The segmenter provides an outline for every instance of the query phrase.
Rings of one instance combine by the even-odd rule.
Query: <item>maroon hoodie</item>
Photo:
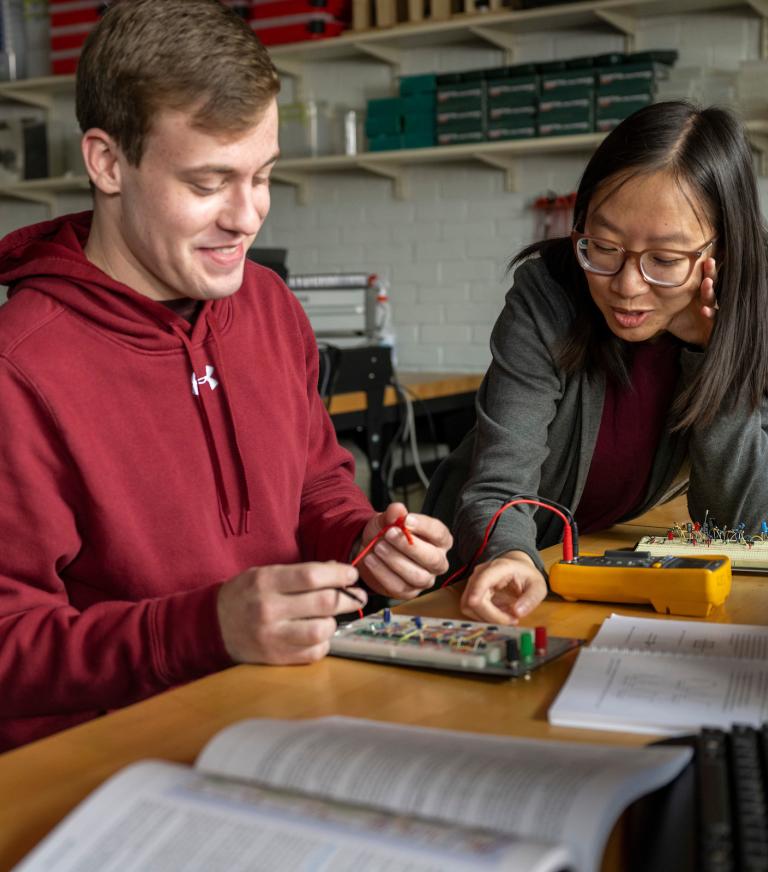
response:
[[[216,601],[219,584],[250,566],[345,558],[373,511],[353,481],[351,457],[339,445],[317,390],[317,353],[311,329],[296,299],[273,273],[248,261],[242,287],[233,297],[204,303],[194,327],[166,307],[105,276],[82,253],[91,226],[89,212],[18,230],[0,241],[0,284],[10,285],[9,299],[0,312],[0,751],[230,665],[217,622]]]

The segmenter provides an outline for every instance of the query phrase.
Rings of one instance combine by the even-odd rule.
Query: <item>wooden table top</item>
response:
[[[423,401],[444,397],[476,392],[484,376],[478,373],[422,372],[397,372],[397,379],[416,398]],[[329,408],[330,415],[362,411],[367,408],[367,399],[364,391],[333,395]],[[395,405],[400,401],[394,386],[385,389],[384,402],[385,407]]]
[[[0,756],[0,863],[0,870],[8,869],[36,844],[76,804],[113,773],[133,761],[149,757],[191,763],[209,738],[229,723],[248,717],[307,718],[334,714],[479,732],[626,745],[646,744],[648,737],[630,734],[581,730],[549,726],[546,713],[568,674],[575,655],[571,653],[534,672],[529,680],[510,681],[458,676],[329,657],[320,663],[299,667],[238,666],[180,687],[102,718]],[[591,638],[610,613],[657,617],[650,607],[546,601],[525,624],[546,624],[551,635]],[[727,603],[715,611],[709,620],[768,625],[767,578],[734,576],[733,591]],[[631,545],[642,535],[659,532],[672,522],[686,519],[684,505],[679,503],[647,516],[642,522],[615,527],[600,536],[585,536],[582,544],[594,550]],[[446,589],[401,607],[404,613],[451,617],[458,616],[458,591]],[[558,559],[561,550],[557,546],[543,552],[548,564]]]

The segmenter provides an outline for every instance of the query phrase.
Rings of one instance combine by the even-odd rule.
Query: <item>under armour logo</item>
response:
[[[214,367],[206,364],[205,371],[205,376],[198,379],[193,371],[191,378],[193,394],[197,397],[199,394],[199,386],[201,385],[208,384],[211,390],[215,390],[219,383],[213,376],[214,371]]]

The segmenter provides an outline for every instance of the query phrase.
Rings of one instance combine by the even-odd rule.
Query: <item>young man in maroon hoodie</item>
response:
[[[275,69],[248,26],[217,0],[116,0],[87,40],[78,71],[77,103],[86,167],[94,188],[94,210],[18,230],[0,242],[0,283],[9,285],[9,301],[0,311],[0,749],[17,745],[237,662],[288,664],[313,662],[326,654],[337,615],[355,610],[367,598],[349,559],[406,510],[396,503],[377,515],[354,484],[351,457],[339,447],[317,390],[317,353],[310,327],[294,297],[274,274],[244,259],[269,210],[269,177],[278,155]],[[407,520],[414,544],[393,527],[359,566],[367,589],[401,599],[415,596],[445,570],[450,534],[439,521],[412,513]]]

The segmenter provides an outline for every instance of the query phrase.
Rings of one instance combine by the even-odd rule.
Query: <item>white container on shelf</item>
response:
[[[27,74],[26,63],[26,43],[24,23],[24,11],[23,0],[0,0],[0,81],[15,80],[25,78]]]
[[[279,114],[279,135],[281,154],[285,157],[315,157],[333,153],[334,136],[333,127],[333,112],[327,102],[310,99],[290,103],[280,104],[278,108]]]

